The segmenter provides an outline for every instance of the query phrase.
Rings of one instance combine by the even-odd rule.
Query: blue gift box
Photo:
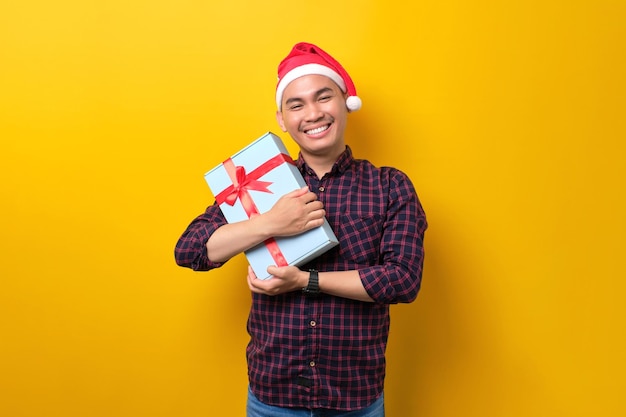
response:
[[[280,197],[292,191],[307,186],[303,178],[280,138],[272,133],[268,132],[218,166],[206,173],[205,178],[227,221],[231,223],[245,220],[258,213],[263,213],[271,209]],[[259,279],[267,279],[271,277],[266,270],[269,265],[292,265],[299,266],[308,262],[337,245],[338,241],[326,219],[323,225],[296,236],[272,238],[244,252],[248,261]]]

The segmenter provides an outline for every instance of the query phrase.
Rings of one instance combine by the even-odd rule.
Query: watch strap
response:
[[[319,281],[319,276],[317,270],[312,269],[308,271],[310,272],[309,278],[308,285],[302,289],[303,293],[308,296],[315,296],[320,294]]]

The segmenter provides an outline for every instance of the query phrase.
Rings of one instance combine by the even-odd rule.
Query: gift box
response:
[[[227,221],[231,223],[245,220],[257,214],[261,214],[270,210],[280,197],[294,190],[299,189],[307,185],[280,138],[272,133],[268,132],[218,166],[206,173],[204,177]],[[315,258],[338,244],[336,236],[325,218],[324,225],[295,236],[271,238],[244,252],[248,261],[259,279],[266,279],[270,277],[266,270],[269,265],[283,266],[290,265],[300,266]]]

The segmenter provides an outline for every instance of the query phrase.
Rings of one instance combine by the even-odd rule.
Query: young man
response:
[[[208,270],[219,267],[230,258],[272,237],[295,235],[319,226],[327,219],[339,240],[339,245],[300,268],[293,266],[279,267],[268,265],[269,279],[260,281],[249,267],[247,281],[254,298],[247,325],[251,338],[247,351],[249,380],[248,417],[311,415],[369,417],[384,416],[383,391],[385,372],[385,352],[389,329],[389,304],[413,302],[420,288],[424,255],[423,240],[427,225],[425,215],[412,184],[405,174],[391,167],[377,168],[367,161],[354,158],[344,139],[348,113],[359,109],[361,105],[351,78],[339,63],[314,44],[298,43],[279,65],[276,95],[278,125],[300,146],[297,165],[309,187],[286,194],[267,212],[242,222],[228,224],[215,203],[191,223],[178,242],[175,251],[177,264],[197,270]]]

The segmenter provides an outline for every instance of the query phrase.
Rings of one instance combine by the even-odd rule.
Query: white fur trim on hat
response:
[[[314,63],[313,63],[300,66],[293,69],[283,76],[283,77],[279,82],[276,92],[276,103],[279,110],[282,110],[282,99],[284,91],[289,83],[300,77],[307,75],[321,75],[326,76],[336,83],[345,94],[346,90],[346,86],[343,79],[337,72],[326,66]]]

